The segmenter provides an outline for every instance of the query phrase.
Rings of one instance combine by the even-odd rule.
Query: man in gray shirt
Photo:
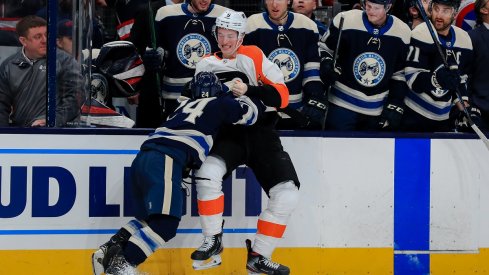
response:
[[[47,47],[47,25],[45,20],[36,16],[26,16],[18,22],[16,28],[22,47],[20,51],[6,59],[0,67],[0,127],[12,126],[25,127],[37,127],[46,125],[46,102],[47,90],[46,75],[47,61],[46,57]],[[74,58],[59,49],[56,54],[56,76],[57,80],[56,107],[56,126],[61,127],[78,118],[80,113],[80,108],[85,96],[82,90],[82,79],[79,65]]]

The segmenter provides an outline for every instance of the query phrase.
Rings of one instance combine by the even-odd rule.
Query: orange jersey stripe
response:
[[[289,101],[289,93],[288,89],[285,84],[281,83],[275,83],[266,77],[262,70],[263,58],[263,53],[258,47],[254,46],[242,46],[238,48],[238,53],[248,56],[252,59],[254,64],[256,77],[257,81],[266,84],[273,86],[278,92],[281,98],[281,104],[280,108],[284,108],[288,105]]]
[[[257,229],[258,233],[264,235],[273,237],[277,238],[281,238],[285,232],[286,226],[287,225],[283,225],[270,222],[259,219],[258,222]]]
[[[219,214],[224,212],[224,195],[222,195],[218,198],[213,200],[209,200],[205,201],[199,200],[197,201],[198,205],[198,209],[199,215],[212,215]]]

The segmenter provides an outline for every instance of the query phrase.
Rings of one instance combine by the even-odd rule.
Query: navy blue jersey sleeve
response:
[[[221,98],[222,103],[222,107],[224,115],[224,121],[229,124],[252,125],[256,122],[259,116],[263,112],[265,108],[263,104],[257,99],[253,99],[246,96],[235,98],[231,95],[226,95]]]

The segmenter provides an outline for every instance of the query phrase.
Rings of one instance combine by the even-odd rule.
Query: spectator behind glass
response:
[[[489,130],[489,70],[487,66],[489,63],[489,0],[476,0],[474,9],[477,16],[477,21],[478,27],[468,32],[473,45],[474,59],[478,61],[473,63],[473,67],[472,76],[469,82],[469,95],[472,106],[470,109],[472,118],[476,124],[479,123],[479,126],[485,130]]]
[[[317,0],[293,0],[292,6],[292,10],[297,13],[300,13],[308,17],[315,22],[318,28],[319,33],[320,37],[327,31],[327,27],[324,23],[319,21],[315,19],[314,10],[316,10],[317,6]]]
[[[47,62],[46,58],[47,46],[47,29],[45,20],[36,16],[26,16],[17,23],[16,29],[22,48],[15,54],[7,58],[0,66],[0,127],[10,126],[31,127],[46,126],[46,97],[47,89],[46,76]],[[68,122],[74,121],[79,117],[80,107],[84,100],[84,94],[81,90],[81,76],[79,64],[70,56],[59,49],[56,54],[56,77],[57,81],[56,106],[56,127],[66,126]]]
[[[59,21],[66,19],[72,20],[73,4],[73,0],[59,0],[58,2],[59,4],[57,13],[57,17]],[[104,44],[103,27],[99,21],[95,17],[93,21],[92,46],[95,48],[100,48]],[[36,15],[45,19],[47,19],[47,6],[45,6],[37,12]],[[95,3],[102,7],[107,7],[105,0],[96,0]]]
[[[70,20],[64,19],[66,20],[61,20],[58,24],[57,32],[57,36],[56,43],[58,48],[63,50],[65,51],[71,55],[72,54],[73,46],[72,38],[73,22]]]

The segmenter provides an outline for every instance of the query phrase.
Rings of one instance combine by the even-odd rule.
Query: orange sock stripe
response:
[[[223,213],[224,209],[224,195],[222,195],[218,198],[213,200],[209,200],[205,201],[199,200],[197,201],[198,205],[198,209],[199,215],[213,215]]]
[[[260,235],[261,234],[277,238],[281,238],[283,235],[287,226],[270,222],[258,219],[257,230]]]

